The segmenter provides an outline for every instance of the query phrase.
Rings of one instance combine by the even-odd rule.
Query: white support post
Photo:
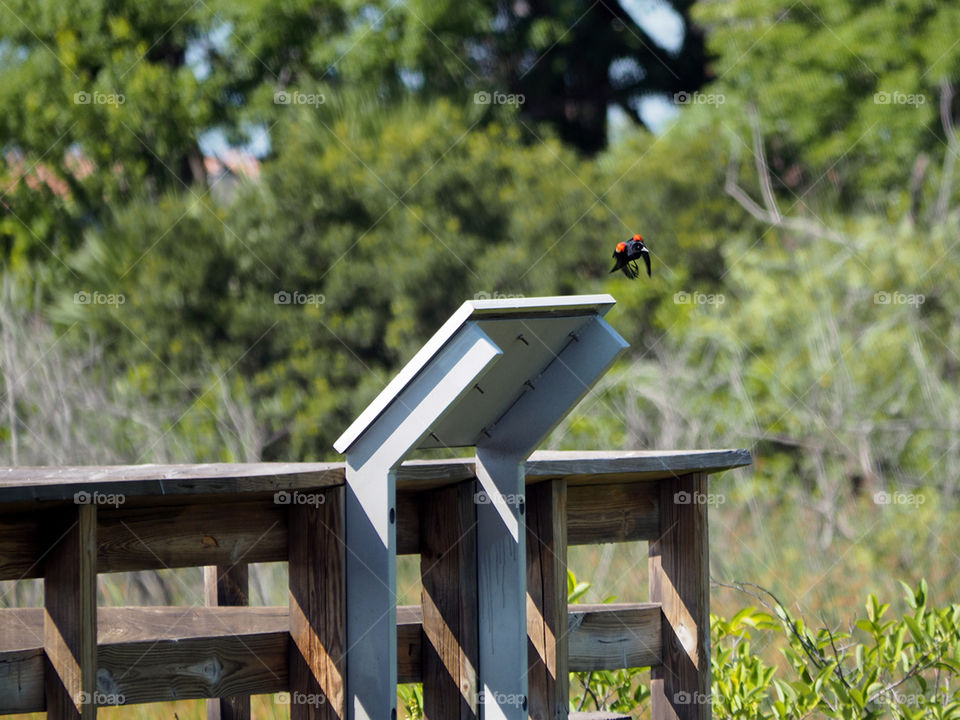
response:
[[[348,720],[396,720],[396,470],[403,459],[413,448],[476,447],[479,485],[488,500],[477,508],[477,559],[478,687],[483,694],[479,713],[484,720],[525,720],[527,716],[526,532],[524,463],[532,451],[589,389],[627,344],[601,317],[616,302],[608,294],[565,297],[469,301],[459,308],[333,445],[346,456],[345,530],[346,542],[346,691]]]
[[[396,604],[396,469],[404,457],[456,402],[470,391],[501,351],[476,324],[469,323],[439,354],[433,362],[414,378],[347,451],[346,478],[346,652],[347,713],[349,720],[396,720],[397,675]]]
[[[627,344],[602,318],[596,317],[586,323],[540,375],[527,385],[527,390],[493,427],[486,429],[485,439],[477,444],[477,476],[485,497],[478,509],[479,686],[484,693],[481,709],[481,720],[525,720],[527,716],[527,685],[525,480],[524,464],[532,451],[602,375]]]
[[[477,507],[477,592],[479,632],[479,687],[482,693],[480,708],[481,718],[488,720],[527,718],[526,545],[524,486],[524,463],[527,456],[517,453],[503,453],[497,447],[477,446],[477,479],[483,496]]]

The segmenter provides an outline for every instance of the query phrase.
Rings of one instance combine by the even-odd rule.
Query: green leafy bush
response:
[[[749,583],[734,586],[756,598],[760,606],[747,606],[729,619],[711,616],[712,711],[716,720],[784,720],[788,718],[821,717],[849,720],[856,718],[891,718],[903,720],[960,718],[960,603],[938,608],[928,607],[927,583],[922,580],[915,590],[903,583],[910,611],[898,618],[887,617],[891,606],[871,594],[866,602],[866,616],[854,618],[848,632],[827,628],[812,629],[788,611],[772,593]],[[571,710],[611,710],[642,716],[648,711],[647,667],[618,670],[571,673]],[[400,693],[408,718],[422,718],[422,692],[419,686],[404,686]],[[572,603],[591,587],[568,573],[568,597]],[[772,648],[779,648],[780,658],[770,657]]]

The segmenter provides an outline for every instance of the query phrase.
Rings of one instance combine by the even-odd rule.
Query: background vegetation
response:
[[[946,607],[960,590],[957,494],[960,477],[960,278],[955,85],[960,77],[960,7],[928,0],[729,0],[725,2],[352,2],[325,0],[136,3],[129,0],[6,0],[0,11],[0,464],[52,464],[334,459],[331,442],[454,308],[470,297],[610,292],[619,300],[608,319],[632,344],[631,350],[549,440],[548,447],[659,449],[736,446],[752,450],[755,466],[713,479],[711,569],[717,582],[750,581],[774,590],[787,611],[825,628],[853,628],[852,610],[873,592],[907,614],[897,581],[927,582],[930,607]],[[624,545],[571,551],[571,567],[594,581],[585,599],[645,597],[645,548]],[[104,602],[189,602],[200,575],[146,573],[103,587]],[[637,231],[650,242],[655,275],[636,282],[608,274],[613,243]],[[772,625],[760,622],[749,632],[769,634],[756,658],[789,671]],[[718,584],[711,599],[719,616],[735,618],[745,596]],[[255,600],[270,602],[280,568],[257,573]],[[1,604],[36,602],[37,590],[2,587]],[[413,601],[419,593],[413,568],[401,568],[401,590]]]

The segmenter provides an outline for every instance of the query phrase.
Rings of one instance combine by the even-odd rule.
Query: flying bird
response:
[[[637,234],[627,241],[618,243],[612,256],[616,261],[611,273],[621,269],[630,279],[636,279],[639,275],[637,260],[642,256],[646,266],[648,276],[651,276],[651,262],[649,252],[644,243],[641,235]]]

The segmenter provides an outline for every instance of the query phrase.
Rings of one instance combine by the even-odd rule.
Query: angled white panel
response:
[[[600,317],[592,317],[569,337],[547,367],[524,386],[523,393],[477,444],[477,477],[485,500],[477,508],[478,540],[479,685],[485,691],[481,711],[482,720],[524,720],[527,716],[526,576],[525,489],[524,466],[528,456],[550,431],[577,403],[628,344]]]
[[[478,326],[471,323],[460,329],[457,335],[397,397],[391,405],[348,451],[346,472],[347,488],[345,504],[346,517],[347,685],[348,719],[353,720],[371,720],[396,717],[397,652],[396,629],[396,467],[411,448],[463,395],[469,392],[501,351]]]
[[[602,318],[615,301],[608,295],[473,301],[465,303],[411,360],[335,443],[336,449],[347,454],[346,542],[348,718],[387,720],[396,717],[396,548],[395,493],[397,466],[412,448],[477,446],[477,478],[487,501],[478,504],[478,559],[479,685],[485,696],[480,709],[482,718],[520,720],[527,717],[526,575],[524,482],[523,467],[528,455],[579,400],[627,344]]]

